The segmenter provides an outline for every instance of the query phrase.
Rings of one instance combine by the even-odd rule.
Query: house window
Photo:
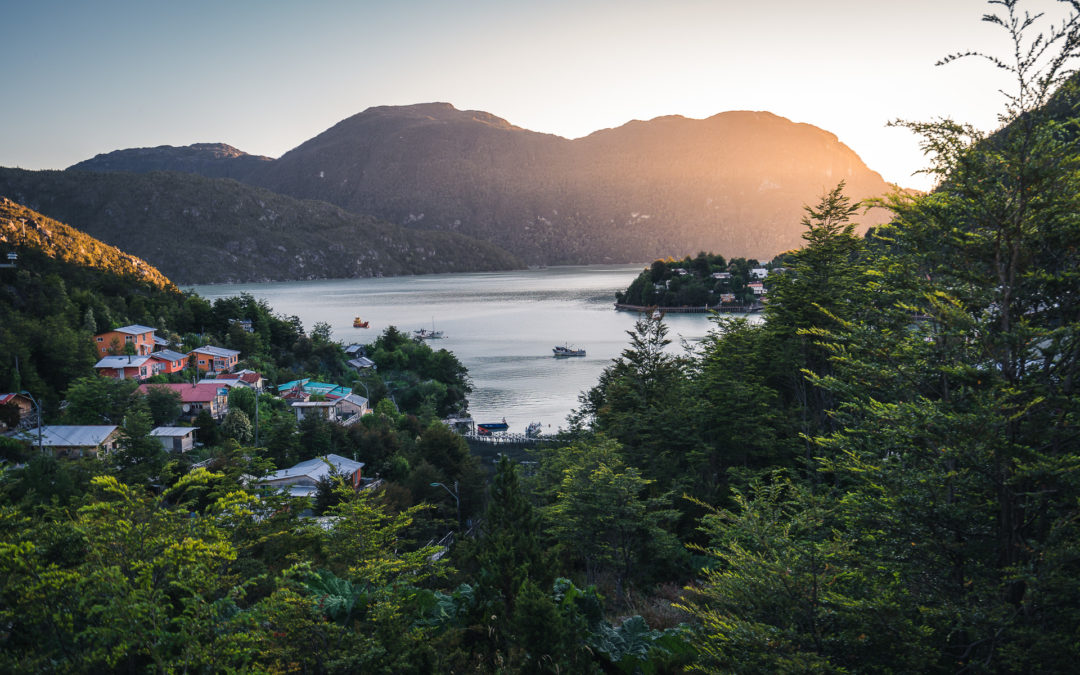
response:
[[[128,335],[126,336],[125,337],[125,343],[129,343],[128,344],[132,343],[133,339],[132,336]]]
[[[104,340],[104,338],[100,336],[99,336],[97,337],[96,338],[97,342],[103,342]]]

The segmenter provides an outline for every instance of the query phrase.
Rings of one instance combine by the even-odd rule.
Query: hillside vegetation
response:
[[[0,169],[0,195],[75,227],[84,232],[146,260],[179,284],[336,278],[505,269],[521,266],[519,260],[499,248],[458,234],[410,230],[320,202],[298,200],[229,180],[170,172],[142,174],[40,171]]]
[[[177,290],[172,282],[159,271],[145,261],[87,235],[65,224],[44,216],[6,198],[0,196],[0,248],[6,253],[13,252],[23,257],[23,265],[42,256],[78,267],[96,270],[139,284],[145,284],[161,290]]]

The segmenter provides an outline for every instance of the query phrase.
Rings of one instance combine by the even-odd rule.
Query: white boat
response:
[[[543,426],[541,422],[535,421],[527,425],[526,433],[527,438],[535,438],[541,435]]]
[[[435,330],[434,326],[434,322],[432,319],[432,328],[430,331],[425,328],[421,328],[414,331],[414,337],[421,340],[436,339],[441,339],[445,337],[444,332]]]
[[[558,357],[582,357],[586,356],[586,351],[583,349],[575,349],[565,345],[561,346],[555,346],[553,349],[553,356]]]

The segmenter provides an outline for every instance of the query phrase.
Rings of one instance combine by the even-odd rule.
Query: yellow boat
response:
[[[369,321],[362,320],[360,317],[355,317],[353,323],[353,327],[358,328],[369,328]]]

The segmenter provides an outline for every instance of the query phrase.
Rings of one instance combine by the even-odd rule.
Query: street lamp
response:
[[[457,515],[458,528],[460,531],[461,526],[460,503],[458,492],[458,482],[454,481],[454,489],[452,492],[445,484],[438,482],[429,483],[431,487],[439,486],[446,490],[455,500]]]
[[[38,446],[39,453],[41,453],[43,445],[42,440],[42,419],[40,405],[32,395],[27,390],[21,390],[19,393],[27,396],[31,400],[35,407],[37,415]]]

